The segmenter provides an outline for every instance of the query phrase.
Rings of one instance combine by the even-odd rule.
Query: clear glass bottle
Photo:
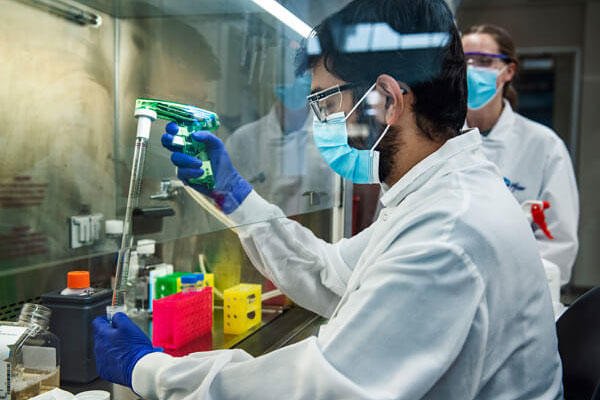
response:
[[[48,330],[51,312],[49,308],[35,304],[26,303],[21,310],[18,322],[0,322],[0,325],[14,332],[20,327],[25,328],[23,333],[14,336],[15,340],[8,346],[9,350],[8,357],[1,361],[10,364],[10,400],[25,400],[60,386],[60,361],[59,338]]]

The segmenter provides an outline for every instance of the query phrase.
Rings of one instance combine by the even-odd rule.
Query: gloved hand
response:
[[[192,132],[192,140],[204,143],[211,163],[215,181],[214,189],[210,190],[203,184],[190,184],[188,180],[199,177],[203,174],[202,161],[194,157],[181,153],[179,149],[172,145],[173,137],[178,131],[178,124],[171,122],[166,125],[166,132],[161,139],[163,146],[172,151],[171,161],[178,167],[178,177],[185,183],[199,192],[212,198],[220,209],[226,214],[233,213],[253,189],[251,185],[241,176],[233,166],[223,143],[219,138],[207,131]]]
[[[102,379],[132,388],[132,373],[137,362],[147,354],[162,350],[153,347],[147,336],[123,313],[117,313],[113,316],[112,324],[103,316],[95,318],[93,321],[96,363],[97,371]]]

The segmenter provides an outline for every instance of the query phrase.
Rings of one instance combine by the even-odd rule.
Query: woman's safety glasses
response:
[[[492,67],[496,60],[500,60],[506,63],[510,62],[511,58],[508,56],[503,54],[499,54],[479,52],[465,52],[465,58],[467,65],[472,65],[472,66],[489,68]]]

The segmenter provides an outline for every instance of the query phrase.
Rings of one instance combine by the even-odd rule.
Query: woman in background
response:
[[[539,227],[535,227],[535,234],[545,266],[555,265],[559,268],[561,286],[569,282],[578,247],[577,231],[579,214],[578,193],[572,163],[565,145],[556,133],[547,127],[526,118],[515,112],[517,94],[511,83],[518,72],[518,62],[514,42],[506,30],[493,25],[475,25],[463,34],[462,42],[468,66],[468,103],[467,126],[478,127],[482,135],[483,149],[487,157],[497,165],[507,184],[519,203],[531,200],[549,201],[551,206],[546,212],[547,225],[554,239],[548,238]]]

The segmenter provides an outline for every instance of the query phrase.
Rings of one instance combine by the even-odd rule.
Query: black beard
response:
[[[398,132],[392,127],[390,127],[386,135],[377,146],[376,150],[378,150],[380,154],[379,165],[379,174],[380,182],[384,183],[394,169],[394,156],[397,152],[399,148],[397,137]]]
[[[375,149],[375,150],[379,151],[379,174],[380,182],[384,182],[390,174],[394,166],[394,155],[398,149],[398,144],[396,140],[397,132],[394,128],[390,127],[389,131],[385,135]],[[385,129],[385,125],[370,120],[369,128],[370,134],[367,138],[349,137],[348,139],[348,143],[351,147],[362,150],[370,150]]]

